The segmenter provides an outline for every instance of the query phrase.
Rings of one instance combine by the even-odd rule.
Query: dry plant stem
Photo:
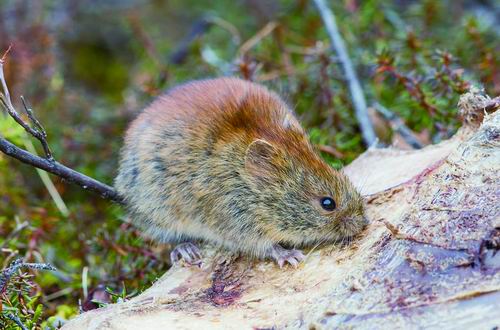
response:
[[[50,161],[44,158],[32,154],[14,145],[2,137],[0,137],[0,151],[7,155],[24,163],[46,171],[60,177],[66,181],[76,184],[87,190],[100,194],[104,198],[122,204],[123,201],[116,191],[111,187],[85,175],[80,173],[61,164],[56,161]]]
[[[337,53],[339,61],[345,72],[346,79],[348,82],[354,108],[357,119],[359,123],[365,145],[372,146],[376,141],[376,135],[371,121],[368,114],[365,97],[360,83],[346,49],[343,39],[338,30],[334,14],[327,5],[324,0],[313,0],[321,16],[326,28],[328,34],[332,42],[333,50]]]
[[[380,113],[383,117],[391,123],[394,130],[399,133],[406,142],[411,146],[416,149],[421,149],[424,145],[416,138],[414,134],[404,123],[401,118],[389,110],[385,107],[378,103],[375,103],[373,106],[376,111]]]
[[[6,57],[11,48],[11,46],[0,60],[0,80],[2,84],[3,96],[0,92],[0,103],[15,120],[18,123],[31,135],[38,139],[41,143],[44,149],[45,157],[52,162],[53,157],[48,144],[46,131],[35,117],[33,112],[27,105],[25,99],[21,96],[22,103],[25,111],[29,119],[35,128],[34,130],[20,118],[11,101],[8,87],[3,72],[3,64],[5,63]],[[39,176],[60,212],[65,217],[69,216],[69,211],[62,198],[55,187],[47,173],[39,169],[36,169]],[[24,145],[27,150],[34,155],[38,156],[37,152],[32,142],[27,136],[23,136]]]
[[[35,117],[33,112],[26,104],[23,98],[22,99],[24,108],[30,120],[35,128],[30,127],[27,123],[22,120],[12,104],[9,91],[5,79],[3,68],[7,52],[0,60],[0,82],[3,92],[0,96],[0,103],[12,118],[30,134],[40,141],[44,149],[46,158],[40,157],[18,147],[8,141],[0,135],[0,151],[7,155],[24,163],[46,171],[58,176],[67,181],[78,185],[85,189],[98,193],[104,198],[109,199],[118,203],[123,203],[122,199],[113,188],[67,167],[54,160],[46,139],[47,134],[41,124]]]
[[[3,63],[0,62],[0,80],[2,84],[4,95],[0,95],[0,101],[5,109],[14,120],[20,125],[31,135],[41,142],[45,155],[48,160],[53,160],[52,154],[47,142],[46,138],[47,136],[45,131],[38,121],[34,117],[33,112],[26,105],[23,97],[22,99],[23,105],[28,117],[36,128],[32,128],[25,122],[22,119],[13,106],[11,102],[10,97],[3,73]]]
[[[327,145],[318,145],[319,150],[326,153],[331,155],[339,159],[340,159],[344,158],[344,154],[332,147]]]
[[[35,129],[31,128],[27,123],[23,121],[19,114],[17,112],[13,105],[10,97],[10,93],[6,82],[3,69],[3,65],[5,62],[6,56],[10,50],[11,46],[9,48],[0,60],[0,82],[1,80],[3,94],[0,94],[0,101],[5,109],[14,120],[20,125],[31,135],[39,140],[42,145],[44,149],[45,153],[47,159],[52,160],[52,154],[46,140],[47,135],[46,132],[39,121],[35,117],[33,111],[28,107],[26,101],[22,95],[21,98],[25,112],[32,123],[35,127]]]
[[[156,66],[160,68],[164,66],[161,60],[161,57],[154,43],[144,29],[142,25],[141,21],[137,16],[133,14],[129,14],[127,18],[132,30],[135,34],[147,52],[149,56],[154,62]]]
[[[244,56],[247,52],[260,42],[261,40],[267,36],[272,32],[278,27],[278,23],[273,21],[272,21],[268,23],[252,37],[243,43],[240,47],[237,52],[239,56],[240,57]]]
[[[57,190],[48,173],[36,167],[36,171],[56,206],[59,210],[61,214],[65,217],[69,216],[70,212],[61,196]],[[25,149],[30,153],[38,157],[37,151],[31,140],[30,140],[28,136],[23,136],[22,138]]]

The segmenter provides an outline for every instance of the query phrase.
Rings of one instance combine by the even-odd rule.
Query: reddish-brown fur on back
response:
[[[200,239],[259,256],[265,256],[273,245],[280,243],[295,246],[333,240],[352,235],[362,228],[362,202],[360,196],[345,177],[328,166],[313,149],[304,131],[285,103],[274,93],[260,85],[234,78],[221,78],[188,83],[173,89],[153,102],[131,125],[126,136],[116,187],[128,203],[132,218],[151,236],[164,240]],[[339,205],[335,214],[318,211],[318,197],[334,196]],[[346,224],[341,223],[344,218],[353,220]]]
[[[190,123],[198,128],[197,136],[203,136],[210,135],[213,140],[223,143],[239,135],[244,138],[247,145],[257,138],[265,139],[283,148],[312,167],[321,170],[325,165],[311,147],[302,128],[287,106],[280,97],[263,86],[236,78],[219,78],[188,83],[175,88],[166,95],[159,98],[139,116],[128,131],[127,140],[135,140],[134,132],[141,134],[142,129],[134,130],[145,123],[153,129],[171,122],[180,121],[186,123]]]
[[[151,127],[155,127],[178,121],[192,123],[207,133],[215,126],[219,126],[218,137],[223,138],[228,135],[238,134],[242,133],[254,135],[273,135],[272,128],[282,126],[283,121],[288,112],[287,107],[279,97],[262,86],[235,78],[221,78],[212,80],[197,81],[193,83],[187,83],[173,89],[167,94],[158,99],[135,120],[128,131],[127,139],[133,139],[136,128],[148,123]],[[302,133],[300,125],[294,120],[295,128]],[[202,136],[204,132],[199,132]]]

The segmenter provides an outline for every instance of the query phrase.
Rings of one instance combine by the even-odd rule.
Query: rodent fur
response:
[[[125,199],[132,221],[144,230],[145,234],[162,242],[207,241],[234,251],[261,258],[270,256],[273,247],[277,244],[293,247],[311,246],[323,242],[332,242],[351,237],[361,231],[366,224],[364,217],[363,200],[346,176],[327,165],[313,148],[304,131],[288,107],[277,94],[260,85],[235,78],[219,78],[190,82],[172,89],[156,100],[135,119],[127,131],[115,185],[118,191]],[[317,201],[323,196],[332,196],[337,204],[335,212],[325,212]]]

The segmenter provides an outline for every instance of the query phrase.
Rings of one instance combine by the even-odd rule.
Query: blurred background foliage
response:
[[[257,0],[180,1],[142,0],[85,1],[73,0],[1,0],[0,5],[0,53],[13,46],[4,66],[15,104],[20,109],[19,95],[24,95],[47,130],[56,160],[110,185],[116,173],[119,150],[127,123],[156,96],[167,88],[191,79],[232,75],[264,83],[284,96],[296,112],[327,160],[336,168],[347,164],[364,150],[345,81],[316,9],[309,1]],[[5,288],[0,288],[0,328],[18,328],[12,314],[27,328],[56,327],[79,312],[131,297],[146,288],[169,267],[168,248],[143,239],[135,228],[128,224],[125,213],[117,206],[52,177],[53,182],[69,210],[67,217],[56,205],[34,169],[0,155],[0,267],[5,270],[17,257],[29,262],[49,262],[58,269],[53,271],[18,270]],[[492,96],[500,95],[500,3],[494,0],[394,1],[368,0],[330,1],[370,105],[379,102],[403,119],[424,145],[437,142],[452,135],[459,126],[456,108],[458,96],[472,84],[483,87]],[[0,134],[24,148],[26,140],[23,130],[4,115],[0,115]],[[390,128],[389,124],[371,110],[381,143],[408,147]]]

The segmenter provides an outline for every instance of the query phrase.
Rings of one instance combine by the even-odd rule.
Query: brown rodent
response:
[[[148,236],[163,242],[181,242],[206,241],[234,251],[261,258],[272,257],[282,266],[286,262],[295,266],[304,257],[297,248],[348,239],[360,232],[365,226],[363,200],[346,176],[327,165],[315,151],[299,123],[279,96],[260,85],[235,78],[221,78],[191,82],[175,88],[157,99],[134,120],[127,132],[115,185],[119,193],[124,197],[132,219]],[[180,245],[172,254],[174,262],[181,256],[191,264],[199,262],[201,254],[194,244],[189,243]]]

